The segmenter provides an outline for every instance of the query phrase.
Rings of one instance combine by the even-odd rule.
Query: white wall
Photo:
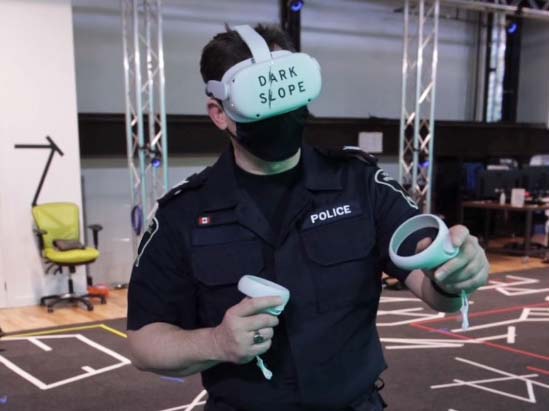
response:
[[[55,156],[38,202],[67,201],[81,204],[80,169],[77,117],[71,5],[69,0],[5,0],[0,3],[0,46],[1,88],[0,110],[2,117],[0,124],[0,254],[0,274],[7,285],[7,299],[0,300],[0,304],[12,306],[36,304],[41,295],[67,291],[66,276],[45,276],[32,231],[31,203],[50,150],[15,150],[13,144],[46,144],[45,136],[50,135],[65,153],[63,157]],[[76,289],[86,289],[82,269],[75,277]]]
[[[167,112],[171,114],[206,114],[204,87],[199,70],[199,62],[201,50],[214,34],[224,30],[223,23],[240,24],[257,21],[274,23],[278,20],[277,2],[268,0],[232,0],[228,1],[208,0],[186,0],[182,8],[182,2],[172,1],[177,7],[170,7],[170,2],[164,2],[163,12],[165,70],[166,80],[166,102]],[[79,112],[102,112],[119,113],[124,112],[124,83],[122,29],[120,12],[118,8],[99,9],[79,6],[76,0],[74,10],[75,46]]]
[[[100,257],[89,269],[95,283],[123,283],[129,281],[131,266],[133,261],[132,238],[130,219],[130,203],[129,176],[127,166],[127,161],[112,159],[96,160],[89,159],[82,162],[82,172],[84,183],[84,199],[87,224],[101,224],[104,230],[99,233],[99,249],[101,253]],[[200,157],[170,158],[170,181],[174,184],[185,179],[192,174],[198,172],[215,161],[215,157]],[[88,232],[88,244],[92,244],[92,235]]]
[[[319,116],[333,116],[366,117],[370,116],[400,118],[403,33],[403,14],[394,11],[401,2],[336,2],[321,2],[317,7],[305,7],[303,13],[303,49],[318,59],[321,65],[324,80],[322,97],[311,104],[311,110]],[[476,23],[445,19],[441,19],[439,33],[439,60],[435,117],[439,119],[458,120],[472,119],[474,67],[476,30]],[[410,24],[417,24],[413,18]]]
[[[524,22],[522,42],[519,87],[519,95],[517,119],[520,122],[541,123],[549,125],[549,23],[528,20]]]
[[[316,0],[307,3],[302,13],[302,49],[319,59],[323,70],[324,88],[320,98],[310,106],[313,113],[320,116],[355,117],[375,116],[398,118],[400,113],[403,14],[393,10],[401,2],[381,1]],[[188,0],[184,2],[169,1],[164,9],[167,112],[177,114],[205,114],[203,86],[198,65],[202,48],[216,32],[224,31],[223,23],[235,24],[278,21],[278,2],[269,0]],[[79,112],[124,112],[124,85],[122,57],[121,19],[117,8],[109,10],[77,6],[74,13],[78,101]],[[440,24],[439,73],[436,118],[462,120],[472,118],[473,82],[476,28],[473,23],[443,19]]]

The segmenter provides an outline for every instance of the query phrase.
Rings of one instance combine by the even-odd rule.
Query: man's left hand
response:
[[[470,234],[468,229],[464,226],[460,225],[456,225],[449,229],[451,239],[453,244],[460,249],[459,254],[455,257],[436,269],[434,276],[434,280],[441,288],[447,292],[455,294],[460,294],[463,289],[469,294],[473,292],[478,288],[487,284],[490,267],[485,253],[476,237]]]

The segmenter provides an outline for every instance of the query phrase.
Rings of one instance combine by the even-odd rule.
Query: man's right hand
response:
[[[274,333],[273,327],[279,325],[279,318],[270,314],[262,313],[266,309],[277,306],[283,303],[282,299],[276,296],[251,298],[246,297],[239,303],[233,306],[226,311],[222,323],[213,329],[213,336],[215,345],[221,361],[226,361],[241,364],[249,363],[256,356],[265,353],[271,346]],[[253,343],[254,333],[258,330],[265,340],[258,345]]]

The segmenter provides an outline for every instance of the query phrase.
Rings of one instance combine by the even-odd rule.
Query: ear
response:
[[[219,101],[210,97],[207,102],[207,108],[208,114],[213,123],[221,130],[227,129],[228,125],[228,118],[221,105]]]

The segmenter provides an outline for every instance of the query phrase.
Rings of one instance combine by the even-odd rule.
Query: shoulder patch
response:
[[[378,169],[375,174],[374,179],[375,183],[386,186],[397,193],[401,195],[411,208],[418,210],[419,208],[415,202],[412,198],[404,189],[398,182],[391,177],[382,169]]]
[[[357,159],[371,166],[376,166],[378,161],[376,157],[357,146],[345,146],[338,148],[322,148],[318,149],[321,153],[329,157],[339,159]]]
[[[159,223],[155,216],[153,217],[139,244],[137,253],[138,253],[135,263],[134,262],[135,267],[139,267],[139,263],[142,256],[147,246],[152,240],[154,235],[158,232],[159,228]]]
[[[200,172],[201,173],[196,173],[190,176],[186,179],[180,182],[175,185],[165,194],[157,200],[158,205],[160,208],[183,192],[202,186],[206,180],[208,172],[211,167],[207,167],[207,168]]]

